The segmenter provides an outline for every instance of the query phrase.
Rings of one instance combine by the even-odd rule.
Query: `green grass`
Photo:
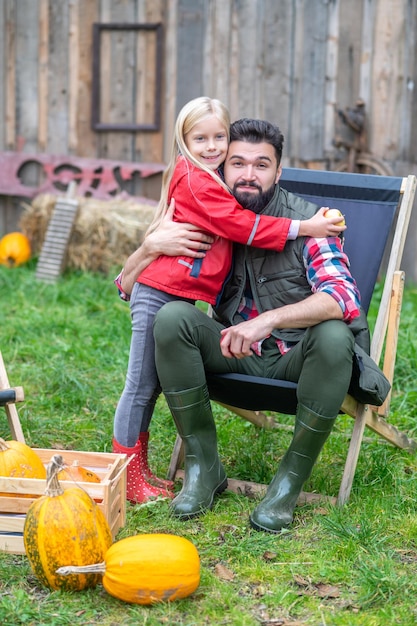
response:
[[[394,448],[367,431],[350,500],[342,510],[325,501],[297,508],[293,527],[278,537],[250,530],[247,517],[255,505],[254,500],[227,492],[215,501],[214,510],[195,520],[181,522],[170,516],[169,505],[162,501],[143,506],[129,506],[126,526],[119,532],[119,538],[138,533],[155,532],[176,533],[194,542],[200,554],[202,566],[200,587],[192,596],[181,601],[147,607],[125,604],[107,595],[102,587],[78,593],[50,592],[36,581],[25,556],[0,553],[0,625],[5,626],[117,625],[178,626],[222,625],[251,626],[256,625],[367,626],[397,624],[406,626],[417,623],[417,456]],[[118,299],[111,277],[70,272],[52,286],[36,280],[34,262],[19,269],[0,268],[0,345],[11,386],[23,385],[26,401],[17,406],[27,443],[37,447],[110,451],[114,410],[124,383],[130,339],[129,307]],[[221,454],[230,476],[260,482],[269,482],[292,435],[287,431],[264,432],[219,407],[214,405]],[[405,295],[390,421],[416,438],[416,351],[417,288],[408,286]],[[335,495],[340,481],[352,419],[341,416],[305,489]],[[162,396],[151,427],[151,465],[161,475],[166,474],[176,431]],[[5,412],[0,408],[0,437],[10,438]],[[291,425],[294,418],[282,415],[282,423]],[[370,316],[375,315],[376,298]]]

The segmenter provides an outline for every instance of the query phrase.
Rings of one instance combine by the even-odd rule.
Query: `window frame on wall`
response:
[[[159,131],[161,122],[161,101],[162,79],[163,47],[163,27],[161,23],[93,23],[93,60],[92,83],[92,115],[91,119],[92,129],[96,131]],[[155,81],[153,115],[153,119],[151,123],[123,123],[103,122],[101,119],[101,56],[102,32],[109,32],[130,31],[155,31],[156,42],[155,49],[154,65],[155,69]]]

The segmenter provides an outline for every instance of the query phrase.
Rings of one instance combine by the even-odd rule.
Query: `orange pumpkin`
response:
[[[41,583],[53,589],[61,589],[74,591],[95,586],[100,579],[100,574],[90,573],[66,577],[57,574],[57,568],[70,564],[77,566],[82,566],[104,560],[105,555],[112,542],[111,530],[104,514],[84,489],[75,486],[64,490],[59,483],[57,475],[63,466],[62,456],[54,454],[47,468],[47,484],[45,494],[31,504],[26,516],[23,533],[25,551],[33,571]]]
[[[63,576],[97,572],[103,574],[103,586],[109,594],[125,602],[145,605],[185,598],[196,590],[200,581],[200,560],[198,552],[193,543],[183,537],[167,534],[143,534],[125,538],[113,544],[106,553],[103,562],[84,567],[63,567],[58,570],[58,574]]]
[[[63,469],[58,473],[58,480],[78,482],[84,482],[99,483],[101,482],[99,476],[94,472],[82,466],[80,466],[78,461],[74,460],[71,466],[65,465]]]
[[[21,442],[12,440],[6,441],[0,438],[0,476],[19,478],[29,478],[46,479],[46,471],[42,461],[35,451],[25,444]]]
[[[12,267],[21,265],[29,260],[31,256],[31,248],[29,240],[23,233],[17,232],[13,232],[4,236],[0,241],[0,264]]]

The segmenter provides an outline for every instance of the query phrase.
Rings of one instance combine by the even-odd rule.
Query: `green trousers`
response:
[[[205,371],[216,373],[232,372],[298,382],[298,402],[319,415],[330,416],[337,415],[348,389],[352,372],[353,336],[345,322],[337,320],[330,320],[309,328],[300,342],[285,355],[281,355],[272,337],[262,343],[262,356],[253,355],[244,359],[225,358],[220,351],[220,331],[224,326],[211,318],[196,307],[186,302],[176,301],[165,304],[157,314],[154,327],[156,366],[163,391],[175,392],[202,386],[205,382]]]

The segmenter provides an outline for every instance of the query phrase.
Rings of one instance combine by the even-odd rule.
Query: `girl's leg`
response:
[[[123,446],[131,447],[136,444],[140,432],[148,430],[155,403],[160,392],[154,357],[155,347],[152,330],[154,318],[157,312],[172,296],[140,284],[136,283],[133,289],[130,303],[132,324],[132,333],[128,365],[124,389],[117,406],[114,422],[114,434],[117,441]]]
[[[129,463],[127,471],[128,477],[127,498],[133,502],[144,502],[153,497],[170,497],[174,495],[165,489],[173,484],[153,476],[149,468],[147,456],[148,442],[148,430],[157,397],[160,391],[155,365],[152,327],[155,315],[162,305],[175,297],[143,285],[136,283],[132,292],[131,302],[132,334],[127,374],[124,389],[115,413],[113,451],[136,457]],[[147,482],[153,478],[160,484],[158,488]]]

